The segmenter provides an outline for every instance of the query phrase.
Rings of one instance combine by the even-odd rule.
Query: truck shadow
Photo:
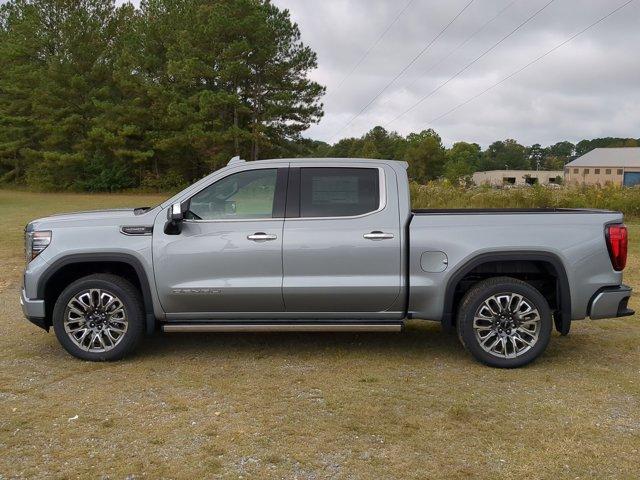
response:
[[[299,353],[324,355],[330,350],[337,352],[383,352],[387,354],[428,353],[459,357],[463,349],[455,333],[445,333],[437,322],[412,322],[404,331],[396,333],[214,333],[157,333],[143,340],[137,350],[136,357],[141,358],[164,356],[170,353],[189,355],[196,354],[223,357],[229,354],[255,353],[259,352],[269,355]]]
[[[455,332],[451,333],[444,332],[438,322],[411,321],[402,332],[394,333],[157,333],[143,340],[132,357],[142,361],[166,361],[171,358],[180,359],[196,357],[214,362],[231,359],[274,357],[286,358],[293,356],[310,360],[328,357],[352,358],[381,355],[398,358],[423,357],[445,362],[459,362],[463,359],[471,363],[476,363],[460,343]],[[564,363],[571,357],[581,358],[588,357],[597,363],[602,350],[586,336],[576,340],[572,336],[562,337],[554,331],[550,344],[544,355],[544,362],[560,360]]]

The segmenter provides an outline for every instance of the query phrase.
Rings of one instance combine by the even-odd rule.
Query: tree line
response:
[[[316,66],[316,54],[301,42],[299,29],[288,13],[265,0],[142,0],[139,9],[128,3],[117,7],[113,0],[10,0],[0,7],[0,180],[42,189],[115,190],[140,186],[170,188],[198,178],[225,163],[234,154],[250,159],[287,155],[303,130],[321,118],[323,87],[307,77]]]
[[[458,142],[446,149],[440,136],[432,129],[403,136],[377,126],[359,138],[345,138],[332,145],[302,137],[302,132],[322,118],[324,87],[308,77],[317,64],[316,54],[302,42],[298,26],[292,22],[288,11],[279,9],[267,0],[143,0],[138,8],[130,4],[117,6],[113,0],[10,0],[0,6],[0,183],[45,190],[112,191],[133,188],[174,190],[222,166],[235,154],[247,159],[309,156],[382,158],[408,161],[410,178],[421,183],[444,177],[455,183],[477,170],[508,169],[562,169],[567,161],[598,146],[639,146],[639,139],[611,138],[556,143],[550,146],[524,146],[513,140],[496,141],[483,150],[477,143]]]
[[[306,155],[321,157],[352,157],[394,159],[407,161],[409,165],[408,173],[411,179],[419,183],[423,183],[440,178],[447,178],[452,184],[466,183],[474,172],[480,171],[510,169],[523,170],[563,170],[565,163],[598,147],[629,147],[640,146],[640,139],[607,137],[580,141],[575,144],[568,141],[563,141],[544,147],[539,144],[525,146],[512,139],[496,141],[483,150],[478,144],[461,141],[455,143],[449,148],[445,147],[439,134],[433,128],[403,136],[378,126],[358,138],[349,138],[343,139],[332,145],[318,141],[306,140]]]

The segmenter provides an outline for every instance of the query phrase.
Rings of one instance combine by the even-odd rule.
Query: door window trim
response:
[[[291,221],[302,220],[306,221],[313,220],[329,220],[354,219],[366,217],[380,212],[386,208],[387,201],[386,188],[386,175],[383,167],[377,166],[318,166],[311,165],[307,166],[302,166],[290,167],[287,198],[285,213],[285,217],[286,221]],[[300,169],[303,168],[353,169],[357,168],[366,169],[375,169],[378,171],[379,191],[379,203],[377,209],[362,214],[346,216],[305,217],[300,216],[300,190],[301,180]]]
[[[186,201],[190,203],[192,198],[213,185],[233,175],[249,171],[262,170],[276,170],[276,181],[273,204],[273,209],[277,216],[267,217],[232,219],[184,219],[183,222],[194,223],[215,223],[238,222],[275,221],[283,221],[285,217],[285,210],[289,171],[289,167],[277,166],[270,167],[266,166],[263,168],[251,168],[234,171],[224,176],[217,179],[191,195]]]

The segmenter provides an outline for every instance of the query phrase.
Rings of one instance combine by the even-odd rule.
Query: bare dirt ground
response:
[[[147,339],[135,355],[118,363],[88,363],[71,358],[57,343],[54,335],[34,327],[22,317],[18,297],[23,260],[22,229],[28,220],[51,212],[124,205],[139,206],[158,200],[152,197],[113,195],[56,195],[0,191],[0,209],[4,216],[0,258],[0,478],[110,478],[297,478],[301,479],[456,478],[637,478],[640,465],[640,323],[637,315],[626,319],[575,322],[568,338],[555,334],[545,355],[530,367],[507,371],[487,368],[473,361],[453,336],[442,333],[436,323],[415,321],[401,334],[157,335]],[[631,227],[632,245],[625,281],[640,289],[640,224]],[[640,308],[635,296],[630,307]]]

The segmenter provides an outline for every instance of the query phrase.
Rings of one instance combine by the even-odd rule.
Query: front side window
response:
[[[300,175],[300,217],[330,217],[355,216],[375,211],[379,208],[380,200],[380,186],[378,169],[366,168],[301,168]]]
[[[272,218],[276,185],[277,169],[255,169],[236,173],[219,180],[193,196],[190,201],[189,209],[186,215],[188,219],[205,220],[254,219]]]

